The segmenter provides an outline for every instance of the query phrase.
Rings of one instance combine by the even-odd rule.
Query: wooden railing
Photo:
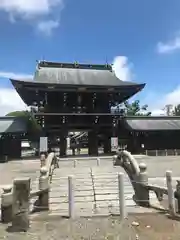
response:
[[[6,223],[12,222],[12,227],[16,230],[22,231],[26,231],[29,227],[29,212],[49,210],[49,195],[50,185],[54,169],[58,166],[58,162],[57,158],[54,153],[50,153],[45,159],[45,155],[41,155],[40,160],[41,165],[39,181],[38,186],[38,190],[31,190],[31,178],[16,178],[13,182],[13,186],[5,186],[3,189],[4,191],[1,197],[2,201],[1,202],[1,222]],[[32,205],[32,209],[30,209],[30,201],[35,198],[36,198]]]

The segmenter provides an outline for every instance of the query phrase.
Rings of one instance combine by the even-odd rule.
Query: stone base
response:
[[[23,212],[21,213],[20,213],[14,216],[12,220],[12,230],[18,232],[24,232],[28,231],[30,223],[29,218],[29,212]]]
[[[12,221],[12,206],[2,206],[1,204],[1,219],[2,223],[8,223]]]

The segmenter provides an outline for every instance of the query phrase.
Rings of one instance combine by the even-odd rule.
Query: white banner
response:
[[[118,148],[118,137],[111,137],[111,151],[116,151]]]
[[[40,137],[40,152],[48,152],[48,137]]]
[[[67,148],[70,149],[70,139],[71,138],[67,137]]]

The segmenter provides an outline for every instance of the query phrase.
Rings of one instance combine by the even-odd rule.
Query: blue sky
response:
[[[125,81],[129,80],[137,82],[143,82],[147,83],[146,87],[143,92],[137,95],[135,99],[139,99],[144,103],[149,104],[150,109],[157,113],[167,104],[179,104],[180,94],[180,16],[179,12],[180,6],[180,0],[175,0],[171,1],[167,0],[150,1],[140,0],[135,1],[131,0],[112,0],[111,2],[106,0],[93,0],[89,1],[81,0],[76,1],[72,0],[0,0],[0,7],[0,107],[0,115],[12,110],[24,108],[24,105],[13,90],[8,78],[13,77],[17,78],[30,77],[35,69],[36,60],[44,59],[52,61],[72,62],[73,61],[92,63],[105,63],[107,58],[109,63],[114,63],[117,76]]]

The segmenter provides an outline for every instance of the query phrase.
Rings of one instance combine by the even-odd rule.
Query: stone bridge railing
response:
[[[41,155],[40,160],[41,166],[40,170],[40,174],[38,186],[38,191],[31,190],[31,178],[16,178],[13,182],[13,186],[7,186],[3,188],[4,192],[1,197],[1,219],[2,223],[8,223],[12,222],[12,228],[16,231],[26,231],[29,227],[29,213],[39,211],[49,210],[49,192],[52,175],[55,168],[58,167],[58,162],[57,158],[54,153],[50,153],[46,159],[45,155]],[[30,211],[30,201],[35,198],[37,198],[37,200],[33,202],[32,211]]]
[[[175,200],[176,198],[178,207],[177,212],[180,213],[180,181],[177,181],[176,189],[173,189],[172,182],[172,175],[171,171],[167,171],[166,174],[166,179],[167,187],[163,187],[155,185],[149,184],[148,181],[147,167],[145,163],[142,163],[138,164],[135,158],[127,151],[124,150],[119,152],[114,157],[113,161],[115,166],[120,166],[124,168],[130,179],[135,193],[134,198],[135,202],[141,206],[148,207],[150,207],[150,199],[149,195],[150,191],[153,191],[156,195],[158,200],[161,201],[163,200],[163,196],[166,195],[168,196],[168,200],[169,210],[172,215],[176,214],[175,204]]]

